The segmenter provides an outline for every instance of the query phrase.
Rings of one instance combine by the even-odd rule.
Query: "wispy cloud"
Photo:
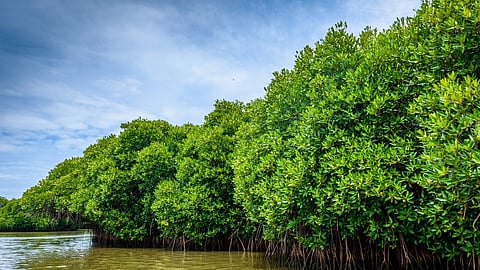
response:
[[[353,32],[358,33],[368,25],[381,30],[388,28],[397,18],[410,16],[411,17],[415,14],[414,10],[420,7],[421,1],[419,0],[400,0],[382,1],[360,0],[347,0],[342,2],[346,16],[351,19],[349,24],[350,28]]]
[[[55,0],[40,1],[0,1],[0,108],[0,195],[17,198],[26,188],[42,178],[56,163],[81,153],[84,148],[99,138],[118,131],[120,123],[140,117],[151,119],[164,119],[174,124],[201,123],[205,115],[211,111],[215,99],[223,99],[248,101],[262,96],[275,70],[293,67],[295,52],[322,38],[329,27],[339,20],[348,21],[350,30],[358,34],[367,24],[384,29],[398,16],[413,15],[413,8],[420,6],[420,0],[398,0],[387,2],[379,0],[345,1],[288,1],[284,0],[234,1],[213,0],[205,1],[170,0],[160,1],[84,1],[66,2]],[[31,169],[24,166],[32,163]]]

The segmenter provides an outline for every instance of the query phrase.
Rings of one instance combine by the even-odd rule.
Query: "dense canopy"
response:
[[[0,199],[0,230],[41,230],[89,226],[105,238],[148,243],[160,246],[158,238],[172,246],[211,249],[239,248],[250,249],[265,245],[269,254],[333,266],[348,264],[379,265],[404,265],[449,262],[455,267],[475,267],[480,249],[480,2],[473,0],[452,1],[437,0],[424,2],[415,17],[399,19],[383,33],[367,27],[358,37],[348,32],[346,23],[340,22],[330,29],[324,39],[298,53],[293,69],[276,72],[263,98],[247,103],[218,100],[202,125],[174,126],[164,121],[139,119],[123,124],[121,134],[106,136],[84,150],[83,156],[68,159],[56,166],[46,177],[17,200]]]

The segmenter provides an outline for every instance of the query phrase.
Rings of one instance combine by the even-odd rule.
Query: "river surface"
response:
[[[263,253],[239,252],[191,252],[173,251],[166,249],[140,249],[118,248],[102,248],[92,246],[91,234],[87,231],[80,231],[76,232],[34,233],[0,233],[0,269],[113,269],[119,270],[126,269],[164,269],[181,270],[232,269],[258,270],[262,269],[277,270],[285,270],[290,269],[271,265],[264,258]]]

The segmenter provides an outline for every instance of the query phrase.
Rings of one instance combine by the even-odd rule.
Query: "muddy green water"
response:
[[[285,270],[289,269],[269,264],[264,258],[262,253],[224,252],[185,252],[160,249],[101,248],[92,246],[90,233],[86,231],[79,232],[49,233],[0,233],[0,269],[132,269],[192,269],[196,270],[217,269],[256,269]]]

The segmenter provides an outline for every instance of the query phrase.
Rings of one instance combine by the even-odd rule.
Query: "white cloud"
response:
[[[27,113],[16,111],[18,112],[11,112],[3,113],[0,117],[0,127],[3,131],[8,133],[21,131],[26,130],[54,130],[60,127],[48,119],[45,119],[35,114],[34,112],[26,114]]]
[[[370,0],[348,0],[342,2],[345,8],[345,16],[352,19],[349,24],[349,28],[353,33],[358,33],[364,29],[367,25],[381,30],[386,29],[399,17],[413,16],[415,14],[414,9],[420,7],[421,0],[398,0],[386,1],[378,0],[374,1]]]
[[[11,198],[19,198],[26,189],[38,183],[38,181],[44,178],[53,167],[51,166],[57,162],[61,161],[57,159],[48,158],[32,160],[22,159],[18,158],[13,161],[2,159],[0,155],[0,195],[10,199]]]
[[[18,142],[15,142],[11,140],[6,141],[6,139],[4,136],[0,136],[0,138],[3,140],[0,140],[0,153],[9,153],[14,152],[17,150],[17,146]]]
[[[140,117],[146,117],[155,118],[151,114],[115,101],[109,92],[100,92],[96,95],[90,95],[87,91],[77,90],[63,83],[51,83],[36,80],[25,84],[29,86],[8,94],[15,97],[17,103],[14,108],[1,114],[0,119],[1,140],[0,153],[12,153],[16,151],[25,151],[30,147],[42,147],[48,144],[60,151],[69,150],[79,154],[87,146],[98,138],[107,135],[117,128],[122,123]],[[116,83],[123,86],[138,85],[132,79]],[[34,104],[33,108],[25,104]]]
[[[120,98],[130,94],[137,95],[142,94],[142,82],[132,78],[112,79],[103,79],[97,80],[93,82],[103,92],[109,93],[115,98]]]
[[[9,44],[21,44],[25,47],[11,47],[12,53],[6,55],[0,49],[0,69],[9,73],[0,74],[0,162],[4,167],[0,172],[0,180],[10,184],[2,174],[11,174],[9,178],[37,181],[45,176],[45,169],[39,169],[29,173],[28,168],[13,167],[7,160],[27,162],[42,160],[42,166],[51,168],[64,159],[79,154],[90,143],[113,132],[119,132],[119,124],[140,117],[151,119],[162,118],[176,125],[191,122],[198,124],[212,109],[214,99],[223,99],[248,101],[262,96],[275,70],[293,67],[296,52],[322,38],[329,27],[339,20],[348,21],[350,31],[358,33],[367,25],[385,28],[399,16],[413,15],[413,8],[420,6],[420,0],[371,1],[367,0],[327,1],[227,1],[187,1],[159,2],[125,1],[104,2],[90,1],[64,2],[52,0],[40,3],[31,3],[27,11],[9,15],[9,20],[1,22],[5,29],[11,26],[14,39]],[[0,195],[7,189],[2,187]]]

